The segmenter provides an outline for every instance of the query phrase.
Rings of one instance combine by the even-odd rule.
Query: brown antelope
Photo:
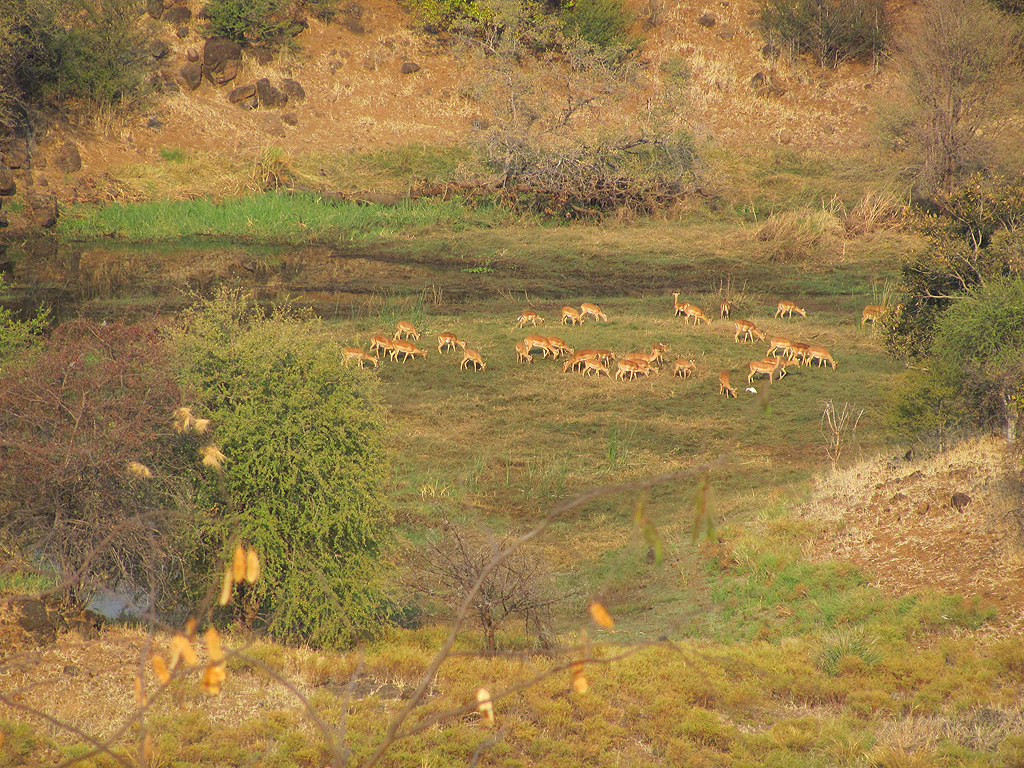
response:
[[[599,376],[603,374],[610,378],[611,375],[607,367],[599,360],[595,358],[586,358],[584,361],[584,366],[583,375],[586,376],[593,373]]]
[[[533,359],[530,353],[530,346],[524,341],[520,342],[516,342],[515,347],[517,355],[517,362],[522,363],[532,363]]]
[[[588,316],[592,316],[595,320],[609,321],[606,315],[597,304],[584,302],[581,306],[581,320]]]
[[[584,350],[571,355],[563,365],[563,372],[582,370],[585,366],[585,360],[600,360],[595,350]]]
[[[418,341],[420,339],[421,335],[415,328],[412,323],[405,321],[398,321],[396,325],[396,330],[393,337],[395,339],[403,339],[407,340],[411,338]]]
[[[480,353],[471,349],[465,348],[463,349],[464,355],[460,365],[460,369],[466,369],[471,363],[475,369],[482,371],[486,369],[486,365],[482,359]]]
[[[542,326],[546,320],[534,311],[529,309],[522,312],[517,321],[516,327],[521,328],[525,326],[525,324],[530,323],[535,327],[539,322]]]
[[[344,363],[346,368],[350,360],[355,360],[360,368],[364,367],[364,361],[368,361],[372,363],[375,368],[378,367],[379,360],[374,356],[370,355],[361,348],[357,347],[344,347],[342,351],[344,359]]]
[[[564,324],[570,323],[573,325],[582,324],[584,319],[576,309],[566,306],[561,308],[561,323]]]
[[[741,334],[744,336],[744,341],[749,340],[752,342],[755,335],[760,341],[765,341],[765,335],[762,331],[758,330],[753,322],[749,320],[739,320],[733,322],[736,330],[734,341],[739,343]]]
[[[677,292],[673,292],[674,304],[674,316],[677,317],[682,314],[684,314],[685,307],[690,306],[685,302],[680,302],[678,298],[680,294]]]
[[[636,360],[641,361],[651,366],[665,359],[664,353],[668,348],[663,344],[658,344],[652,345],[652,349],[650,353],[645,353],[635,352],[624,355],[622,359]]]
[[[802,365],[801,361],[794,359],[787,359],[781,361],[779,378],[780,380],[786,376],[788,371],[788,368],[795,365],[798,366]]]
[[[885,312],[885,307],[882,305],[867,305],[862,312],[862,326],[869,321],[874,324],[881,316]]]
[[[546,337],[534,334],[524,338],[523,342],[526,346],[528,355],[535,348],[541,349],[543,353],[543,357],[546,358],[550,355],[555,358],[559,355]]]
[[[547,338],[547,340],[550,346],[554,351],[554,358],[556,359],[562,355],[570,356],[575,352],[574,348],[568,346],[564,340],[558,337],[551,336]]]
[[[719,377],[720,383],[720,394],[725,394],[726,396],[737,397],[737,392],[735,387],[731,386],[731,376],[729,371],[722,370]]]
[[[732,301],[725,299],[720,304],[720,315],[721,319],[727,319],[731,316],[731,312],[735,305]]]
[[[801,364],[809,364],[809,345],[801,342],[792,342],[791,347],[792,358],[801,362]]]
[[[788,316],[792,319],[792,314],[795,312],[806,318],[806,311],[797,306],[794,302],[786,300],[778,301],[777,310],[775,314],[776,318]]]
[[[694,361],[682,358],[680,358],[675,361],[673,372],[673,376],[678,375],[685,379],[689,377],[694,371],[696,366]]]
[[[775,375],[779,370],[781,366],[781,361],[774,357],[770,362],[765,360],[755,361],[751,361],[748,365],[749,369],[749,373],[747,381],[749,386],[752,382],[753,378],[759,373],[768,375],[770,384],[773,380]]]
[[[587,355],[595,357],[599,359],[604,363],[607,364],[616,359],[616,355],[608,349],[591,349],[580,350],[577,354],[582,355]]]
[[[448,332],[442,332],[437,335],[438,343],[438,351],[440,355],[445,349],[449,349],[455,352],[456,346],[466,350],[466,342],[458,338],[454,333]]]
[[[622,358],[617,363],[617,371],[614,378],[618,379],[622,379],[628,376],[631,380],[636,378],[636,376],[641,375],[647,376],[656,371],[655,369],[645,362],[641,360]]]
[[[695,325],[702,321],[703,321],[710,325],[710,319],[705,314],[701,308],[691,304],[686,304],[683,310],[685,316],[684,321],[687,325],[691,317],[695,319]]]
[[[782,337],[772,337],[770,340],[770,345],[765,356],[777,357],[776,353],[781,350],[785,356],[792,358],[793,354],[793,342],[789,339]]]
[[[406,340],[394,340],[392,343],[391,357],[393,361],[397,361],[397,356],[402,353],[403,357],[402,362],[408,361],[409,357],[414,357],[419,354],[425,359],[427,355],[426,352],[416,347],[413,343]]]
[[[834,371],[836,367],[836,362],[832,357],[828,349],[823,347],[815,346],[810,346],[808,352],[809,364],[815,360],[818,362],[818,368],[825,364],[830,364]]]
[[[374,334],[370,339],[370,351],[375,353],[382,352],[386,355],[392,351],[393,347],[393,340],[389,337],[383,334]]]

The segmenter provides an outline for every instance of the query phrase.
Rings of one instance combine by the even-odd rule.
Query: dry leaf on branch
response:
[[[232,564],[233,579],[235,583],[241,582],[245,579],[246,571],[246,554],[243,546],[239,541],[234,550]]]
[[[154,473],[145,465],[136,461],[132,461],[128,463],[128,473],[134,476],[144,478],[152,478]]]
[[[610,630],[614,628],[614,620],[609,613],[601,603],[594,601],[589,606],[592,617],[597,624],[606,629]]]
[[[246,560],[245,579],[248,583],[253,584],[258,580],[260,573],[260,560],[255,550],[249,549],[246,555]]]
[[[230,601],[234,585],[234,571],[233,566],[229,563],[225,568],[221,591],[218,602],[220,606],[225,606]]]
[[[486,689],[481,687],[477,692],[478,710],[482,713],[489,724],[494,724],[494,719],[493,703],[489,693]]]
[[[154,672],[161,683],[161,684],[165,685],[171,680],[171,674],[162,656],[158,654],[154,654],[151,660],[151,662]]]

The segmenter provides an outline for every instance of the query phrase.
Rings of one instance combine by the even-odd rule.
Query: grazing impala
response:
[[[378,359],[374,356],[368,354],[362,348],[356,347],[344,347],[342,351],[344,359],[344,363],[346,368],[350,360],[355,360],[360,368],[364,367],[364,361],[368,361],[372,363],[375,368],[378,367]]]
[[[836,362],[832,357],[828,349],[823,347],[815,346],[810,346],[808,351],[809,363],[817,360],[819,368],[824,364],[830,364],[834,371],[836,367]]]
[[[793,359],[799,360],[803,364],[809,363],[809,352],[810,346],[801,342],[792,342],[791,349]]]
[[[760,341],[765,341],[765,335],[762,331],[758,330],[753,322],[749,320],[739,320],[733,322],[736,330],[734,342],[740,342],[740,336],[744,335],[744,341],[749,340],[752,342],[755,335]]]
[[[691,317],[695,319],[695,325],[702,321],[708,324],[711,322],[700,307],[692,304],[686,304],[684,307],[683,312],[685,316],[684,320],[687,325]]]
[[[775,314],[776,318],[788,316],[792,319],[792,314],[795,312],[806,318],[806,311],[797,306],[794,302],[786,300],[778,301],[777,310]]]
[[[383,334],[374,334],[371,338],[370,350],[376,354],[378,352],[382,352],[386,355],[392,351],[393,347],[393,340],[389,337]]]
[[[593,373],[600,377],[601,373],[610,378],[611,375],[607,367],[599,360],[595,358],[588,358],[584,360],[584,366],[583,375],[586,376]]]
[[[562,324],[570,323],[573,325],[582,324],[584,319],[576,309],[572,307],[564,306],[561,310],[561,320]]]
[[[624,355],[622,359],[637,360],[646,363],[650,366],[665,359],[664,354],[667,349],[666,345],[658,343],[652,346],[651,353],[645,353],[635,352]]]
[[[737,397],[737,391],[731,384],[731,376],[729,371],[722,370],[719,377],[720,383],[720,394],[725,394],[726,396]]]
[[[558,337],[551,336],[547,338],[548,343],[554,352],[554,358],[557,359],[560,355],[564,354],[567,356],[572,355],[575,351],[572,347],[568,346],[564,340]]]
[[[533,359],[530,353],[530,346],[524,341],[516,342],[515,347],[517,355],[517,362],[522,363],[532,363]]]
[[[543,325],[546,320],[533,310],[524,310],[518,318],[516,326],[517,328],[521,328],[525,326],[525,324],[530,323],[535,327],[539,323]]]
[[[794,359],[781,360],[779,379],[784,378],[787,374],[789,366],[798,366],[802,365],[801,361]]]
[[[471,349],[465,348],[463,349],[464,355],[460,365],[460,369],[466,369],[471,363],[475,369],[482,371],[486,369],[486,365],[482,359],[480,353]]]
[[[543,357],[547,358],[549,354],[553,357],[557,358],[558,354],[557,352],[546,337],[534,334],[524,338],[523,342],[527,349],[528,355],[535,348],[541,349],[543,353]]]
[[[639,375],[647,376],[657,371],[642,360],[624,358],[617,361],[617,371],[615,375],[615,379],[622,379],[626,377],[634,379]]]
[[[591,316],[596,320],[609,321],[606,315],[597,304],[584,302],[581,306],[581,320],[587,316]]]
[[[793,342],[789,339],[782,337],[772,337],[770,340],[770,345],[765,356],[777,357],[776,353],[781,350],[785,356],[792,358],[793,354]]]
[[[413,343],[406,340],[393,340],[392,345],[391,356],[393,361],[397,361],[397,356],[402,353],[403,357],[402,362],[408,361],[409,357],[414,357],[419,354],[425,359],[427,355],[426,352],[416,347]]]
[[[563,365],[563,372],[582,370],[585,366],[586,360],[600,360],[595,350],[583,350],[570,356]]]
[[[721,319],[727,319],[731,316],[731,312],[735,305],[732,301],[725,299],[720,304],[720,315]]]
[[[781,366],[781,361],[776,358],[771,361],[751,361],[748,365],[749,369],[748,384],[751,384],[754,377],[759,373],[768,375],[770,384],[773,380],[775,375],[779,370]]]
[[[581,350],[576,354],[582,355],[586,355],[598,358],[604,363],[607,364],[616,359],[616,355],[608,349],[587,349]]]
[[[885,310],[884,305],[867,305],[862,312],[862,326],[869,321],[874,324],[881,316]]]
[[[438,351],[440,355],[444,349],[448,349],[455,351],[456,347],[461,347],[464,351],[466,347],[466,342],[458,338],[454,333],[448,332],[442,332],[438,334]]]
[[[412,323],[405,321],[398,321],[396,325],[396,330],[393,337],[395,339],[407,339],[411,338],[418,341],[420,339],[421,335],[415,328]]]
[[[673,376],[678,375],[685,379],[691,375],[695,369],[695,362],[691,360],[680,358],[675,361],[673,372]]]

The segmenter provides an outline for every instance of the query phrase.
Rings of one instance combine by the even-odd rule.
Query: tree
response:
[[[212,419],[212,438],[225,460],[210,452],[212,466],[201,500],[210,506],[205,520],[190,534],[191,571],[205,571],[204,587],[217,577],[212,570],[239,537],[259,551],[263,564],[261,579],[244,595],[242,621],[264,625],[282,641],[340,648],[376,631],[388,604],[376,583],[390,523],[383,486],[388,464],[384,440],[384,417],[373,372],[339,366],[339,352],[316,320],[280,307],[267,318],[250,297],[234,292],[223,292],[186,312],[184,325],[173,334],[184,391],[192,393],[195,413]]]
[[[924,7],[920,23],[902,40],[903,66],[910,110],[896,132],[917,145],[921,153],[918,171],[918,194],[927,199],[935,190],[948,188],[963,174],[991,164],[992,146],[988,135],[998,135],[1005,119],[1014,114],[1021,95],[1021,65],[1014,23],[984,0],[937,0]],[[1019,162],[1019,145],[1006,158]]]

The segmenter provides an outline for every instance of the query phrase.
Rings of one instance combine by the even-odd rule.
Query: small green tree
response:
[[[258,44],[275,43],[301,29],[293,14],[294,4],[285,0],[210,0],[205,9],[205,14],[208,20],[207,31],[210,36],[225,37],[241,44]]]
[[[249,296],[224,292],[186,312],[184,327],[173,334],[185,390],[194,393],[195,407],[213,419],[212,439],[227,458],[221,470],[212,469],[205,493],[210,502],[207,518],[191,535],[194,568],[209,572],[239,536],[260,553],[263,574],[242,600],[245,622],[265,624],[279,640],[340,648],[378,629],[385,603],[377,578],[390,522],[382,484],[388,467],[384,438],[384,416],[373,372],[339,366],[338,351],[316,320],[281,308],[266,317]]]

